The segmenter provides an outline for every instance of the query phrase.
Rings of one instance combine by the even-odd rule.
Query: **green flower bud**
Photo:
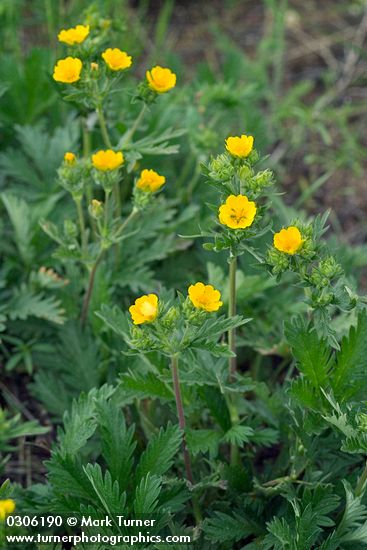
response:
[[[70,239],[76,238],[78,234],[78,229],[76,224],[71,220],[65,220],[64,223],[64,232],[66,237]]]
[[[173,305],[163,317],[162,316],[161,322],[164,327],[169,329],[173,329],[176,323],[180,316],[180,312],[178,308],[174,306]]]
[[[217,181],[227,181],[231,179],[235,173],[235,169],[232,161],[228,154],[221,154],[209,161],[209,176],[213,179]]]
[[[89,211],[92,217],[97,220],[98,219],[102,218],[104,213],[104,204],[100,201],[93,199],[90,204],[89,207]]]

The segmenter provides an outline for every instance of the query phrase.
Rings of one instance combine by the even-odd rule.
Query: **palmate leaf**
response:
[[[109,398],[114,393],[114,389],[110,386],[105,385],[98,389],[91,390],[88,394],[82,393],[78,400],[74,400],[70,413],[68,410],[64,415],[64,428],[59,431],[59,449],[62,454],[74,456],[86,443],[95,432],[97,425],[96,415],[95,414],[97,401],[103,401]]]
[[[65,320],[64,310],[61,306],[61,302],[53,296],[48,296],[43,292],[35,292],[27,288],[26,284],[21,286],[21,287],[15,290],[13,296],[6,306],[9,318],[13,320],[19,319],[24,320],[32,316],[59,324],[63,324]]]
[[[32,216],[30,206],[22,198],[14,196],[9,193],[2,193],[1,198],[7,211],[9,217],[14,230],[14,239],[21,257],[26,264],[32,260],[34,254],[34,250],[31,242],[34,235],[34,229],[32,226]]]
[[[209,341],[216,341],[226,332],[231,329],[234,329],[247,323],[252,319],[245,319],[238,315],[228,318],[225,316],[221,316],[218,318],[208,318],[200,327],[195,329],[195,338],[191,342],[194,347],[200,348],[201,344],[205,345]]]
[[[227,431],[223,438],[223,440],[227,442],[238,446],[242,446],[242,444],[250,441],[251,437],[254,433],[254,431],[251,427],[238,425],[234,426]]]
[[[242,516],[238,513],[233,513],[232,515],[221,512],[215,512],[212,518],[209,519],[204,522],[203,528],[206,538],[211,541],[218,543],[223,543],[236,542],[247,537],[256,532],[256,527]]]
[[[340,541],[343,543],[360,543],[367,544],[367,507],[362,503],[363,495],[357,496],[355,495],[353,490],[347,481],[343,480],[343,483],[346,495],[345,511],[336,531]]]
[[[151,514],[157,509],[159,496],[161,491],[162,478],[159,476],[148,474],[142,478],[139,484],[136,488],[133,504],[133,509],[136,516],[139,517],[144,514],[146,515]]]
[[[206,429],[200,429],[192,430],[188,429],[186,433],[187,444],[190,451],[193,455],[201,453],[206,453],[208,452],[211,456],[215,457],[217,454],[222,435],[218,432],[214,430]]]
[[[58,496],[62,496],[63,500],[77,499],[79,502],[82,500],[94,499],[94,493],[86,476],[81,463],[79,459],[74,456],[64,456],[58,451],[53,452],[50,460],[45,463],[48,469],[48,479],[51,484],[53,492]]]
[[[124,417],[120,408],[110,401],[99,401],[96,405],[98,428],[100,432],[102,441],[102,454],[106,463],[113,480],[117,481],[121,491],[126,490],[130,478],[133,465],[133,455],[136,445],[136,441],[133,441],[134,431],[134,424],[127,429]]]
[[[359,314],[357,326],[350,328],[349,335],[344,337],[341,343],[341,348],[337,356],[336,366],[333,372],[331,382],[332,388],[337,399],[341,402],[348,400],[352,396],[364,391],[366,386],[365,381],[365,375],[367,367],[367,314],[365,310]]]
[[[131,400],[137,398],[155,398],[165,402],[174,400],[174,396],[172,388],[168,384],[161,380],[153,373],[146,373],[130,372],[121,376],[120,384],[120,388],[123,392],[125,399]]]
[[[97,505],[100,511],[107,514],[113,521],[116,515],[121,515],[125,508],[126,502],[126,493],[120,493],[119,485],[117,480],[113,481],[110,472],[107,470],[104,475],[99,464],[88,464],[83,469],[95,493],[94,505]]]
[[[319,340],[316,331],[311,329],[301,316],[290,322],[285,322],[285,335],[292,349],[293,354],[297,362],[297,368],[303,374],[313,387],[317,389],[325,385],[328,381],[329,373],[333,363],[333,357],[326,340]]]
[[[140,457],[140,460],[136,470],[135,478],[137,483],[138,483],[148,474],[160,476],[166,473],[172,465],[175,456],[182,442],[182,432],[177,425],[168,424],[166,429],[161,428],[158,433],[149,442],[147,447]]]

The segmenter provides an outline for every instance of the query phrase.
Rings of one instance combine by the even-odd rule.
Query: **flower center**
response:
[[[150,303],[151,302],[145,301],[141,306],[141,313],[146,317],[152,317],[154,316],[156,311],[155,306]]]

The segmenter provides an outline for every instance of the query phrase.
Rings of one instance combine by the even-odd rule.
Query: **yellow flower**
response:
[[[101,150],[96,153],[92,155],[92,161],[93,165],[97,170],[104,171],[110,171],[119,168],[124,162],[124,158],[122,152],[115,152],[110,149],[106,150]]]
[[[55,81],[66,83],[72,83],[76,82],[80,79],[80,75],[82,68],[82,62],[79,58],[67,57],[67,58],[59,60],[55,66],[54,69],[53,77]]]
[[[149,87],[153,90],[158,93],[164,93],[170,90],[175,87],[176,83],[176,75],[171,70],[167,68],[163,68],[159,66],[156,66],[150,70],[146,72],[146,76],[148,83]]]
[[[274,234],[274,238],[273,242],[276,249],[287,254],[293,255],[300,249],[304,241],[300,232],[298,228],[293,226],[287,228],[283,228],[280,232]]]
[[[225,204],[222,204],[219,209],[219,222],[232,229],[243,229],[252,225],[257,210],[255,202],[249,201],[247,197],[243,195],[230,195],[227,199]]]
[[[76,27],[65,30],[61,30],[58,36],[58,40],[69,45],[73,45],[82,43],[86,38],[89,35],[90,29],[89,25],[77,25]]]
[[[90,65],[91,70],[94,71],[98,71],[99,67],[98,63],[94,62],[91,62]]]
[[[154,192],[161,188],[165,184],[166,178],[158,173],[151,169],[144,169],[141,173],[139,178],[137,182],[137,187],[142,190],[146,192]]]
[[[145,323],[154,321],[158,314],[158,298],[156,294],[150,294],[142,296],[135,301],[134,305],[130,306],[129,310],[134,324],[137,325]]]
[[[188,294],[190,300],[196,308],[204,310],[208,312],[213,312],[218,310],[224,303],[220,300],[221,296],[220,292],[211,285],[205,285],[201,282],[199,282],[194,285],[191,285],[188,289]]]
[[[7,499],[5,500],[0,500],[0,521],[5,521],[6,517],[10,515],[14,512],[16,505],[13,499]]]
[[[233,156],[239,158],[245,158],[252,152],[254,140],[253,136],[241,135],[240,137],[236,136],[237,137],[228,137],[225,142],[227,151]]]
[[[76,157],[74,153],[70,152],[66,152],[64,155],[64,161],[69,164],[74,164],[76,160]]]
[[[108,48],[102,53],[102,57],[110,69],[116,71],[123,70],[129,68],[132,64],[132,57],[125,52],[117,48]]]

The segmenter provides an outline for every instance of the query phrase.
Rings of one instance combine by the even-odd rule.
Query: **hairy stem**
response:
[[[366,464],[360,478],[359,478],[355,491],[355,496],[359,497],[362,493],[366,482],[367,480],[367,461]]]
[[[172,375],[175,398],[178,418],[180,428],[183,432],[182,441],[182,447],[184,458],[187,479],[193,484],[193,478],[191,465],[191,461],[189,453],[187,446],[185,432],[186,425],[183,406],[181,394],[179,377],[178,370],[178,355],[174,355],[171,359]]]
[[[236,313],[236,279],[237,257],[231,253],[230,257],[229,270],[229,293],[228,316],[233,317]],[[228,344],[231,351],[236,355],[236,336],[235,329],[231,328],[228,332]],[[236,372],[237,364],[237,360],[236,356],[234,356],[229,358],[229,366],[230,376],[232,380]]]
[[[171,364],[173,384],[179,425],[183,433],[182,438],[182,447],[186,472],[186,476],[191,485],[194,484],[192,471],[191,460],[187,445],[185,432],[186,424],[181,394],[178,367],[178,354],[171,356]],[[192,497],[193,513],[198,524],[202,521],[202,517],[198,501],[195,495],[193,493]]]
[[[139,126],[144,116],[147,109],[147,107],[145,103],[144,103],[141,110],[134,123],[130,130],[126,134],[122,143],[122,146],[127,144],[132,138],[135,132]]]
[[[112,145],[108,132],[105,117],[103,111],[102,106],[98,106],[96,110],[98,118],[102,136],[105,146],[112,149]]]
[[[87,318],[89,306],[92,295],[94,284],[96,272],[99,265],[104,255],[105,249],[100,251],[100,252],[90,272],[87,290],[84,298],[81,315],[80,322],[82,328],[84,327]]]
[[[84,258],[86,257],[87,253],[87,238],[85,222],[84,215],[81,198],[77,198],[76,197],[75,202],[77,209],[79,221],[81,237],[82,253]]]

